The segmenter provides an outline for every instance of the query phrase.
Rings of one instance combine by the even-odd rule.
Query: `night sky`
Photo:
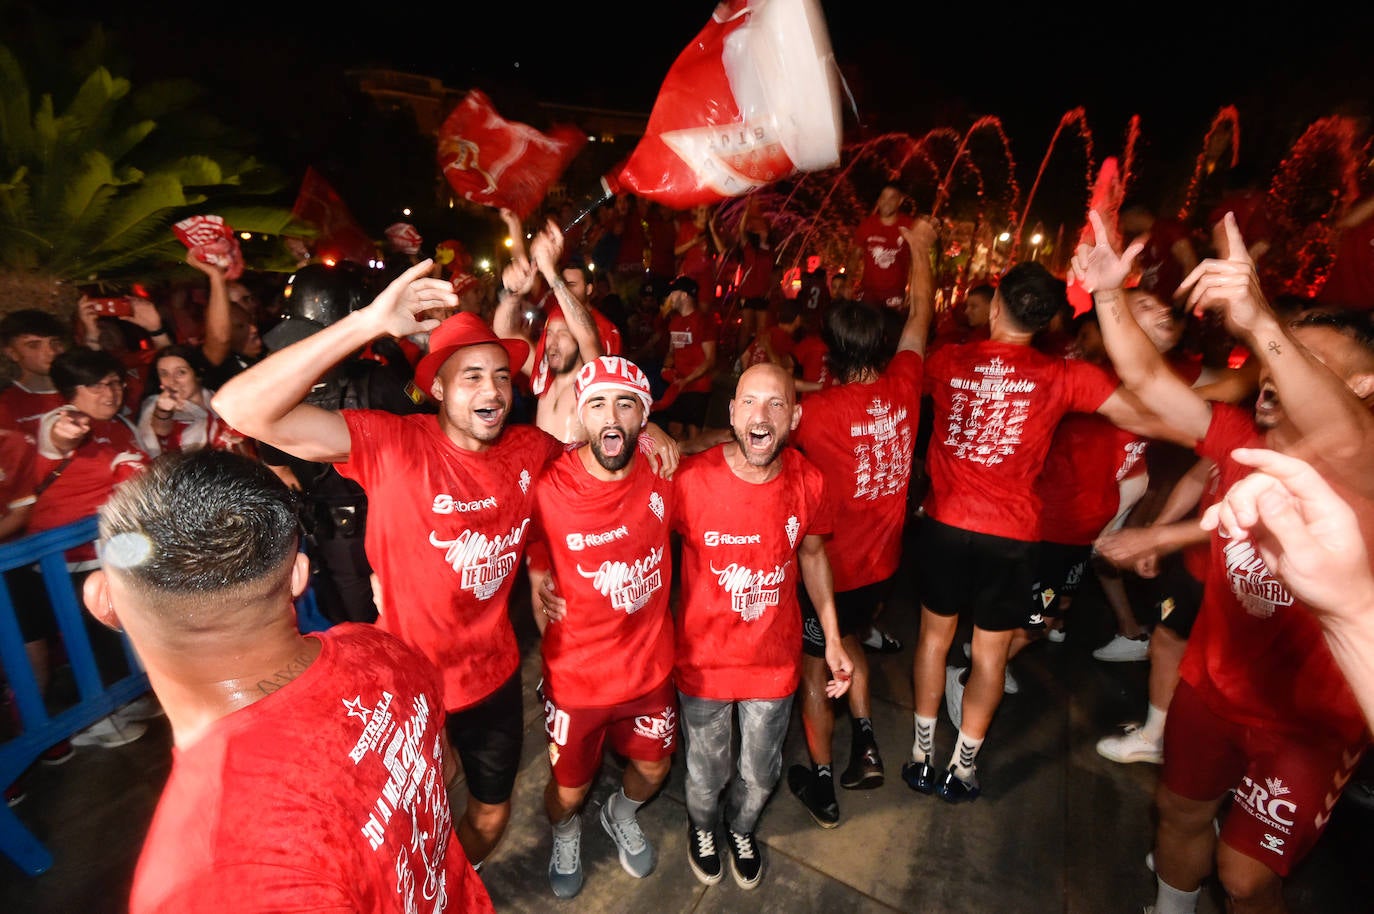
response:
[[[1022,174],[1032,176],[1063,113],[1083,105],[1101,157],[1119,153],[1130,116],[1141,115],[1141,158],[1195,158],[1213,115],[1228,103],[1239,106],[1243,147],[1261,167],[1272,166],[1311,120],[1332,113],[1366,113],[1374,101],[1374,72],[1365,47],[1374,29],[1374,7],[1329,22],[1332,8],[1292,5],[1276,20],[1255,12],[1259,5],[1179,3],[985,4],[822,0],[836,57],[858,110],[846,104],[845,129],[856,136],[895,131],[918,136],[940,125],[963,131],[979,116],[994,115],[1003,122]],[[712,5],[695,0],[656,2],[386,4],[362,14],[345,5],[264,3],[202,4],[148,0],[133,4],[73,0],[62,7],[65,16],[102,21],[132,55],[135,79],[181,74],[216,87],[227,117],[240,110],[250,122],[311,104],[312,79],[354,67],[381,66],[436,76],[454,88],[483,88],[496,99],[507,85],[548,101],[647,112],[671,62],[707,21]]]

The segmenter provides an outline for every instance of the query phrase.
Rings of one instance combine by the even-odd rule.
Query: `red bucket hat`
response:
[[[512,374],[520,371],[529,353],[529,344],[520,339],[506,339],[498,337],[480,317],[474,314],[463,312],[448,318],[430,333],[428,353],[417,364],[415,372],[415,385],[428,396],[440,367],[456,352],[470,346],[486,344],[501,345],[509,355]]]

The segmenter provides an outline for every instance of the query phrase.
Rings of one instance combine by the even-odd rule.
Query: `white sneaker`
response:
[[[1063,643],[1066,639],[1066,634],[1063,629],[1055,628],[1050,628],[1047,632],[1046,636],[1048,640],[1053,643]]]
[[[1148,660],[1149,636],[1146,635],[1137,640],[1116,634],[1110,642],[1092,652],[1092,656],[1096,659],[1108,662],[1134,662]]]
[[[1163,760],[1162,740],[1158,742],[1148,739],[1139,725],[1126,725],[1123,735],[1104,737],[1097,742],[1096,749],[1101,756],[1115,762],[1125,764],[1140,762],[1161,765]]]
[[[125,745],[139,739],[147,731],[147,725],[140,722],[121,720],[118,715],[112,715],[100,720],[71,737],[70,742],[77,746],[95,746],[103,748],[113,748]]]
[[[156,698],[151,692],[140,697],[116,710],[115,715],[121,722],[126,722],[144,721],[164,717],[165,713]]]
[[[962,717],[962,705],[965,688],[965,684],[959,680],[964,668],[947,666],[945,686],[945,704],[947,713],[951,722],[957,730],[961,727]]]

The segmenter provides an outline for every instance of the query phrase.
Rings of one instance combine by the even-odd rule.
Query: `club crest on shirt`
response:
[[[649,500],[649,508],[660,521],[663,521],[665,507],[661,495],[656,491],[651,493]]]
[[[790,547],[796,548],[798,535],[800,529],[799,520],[796,515],[790,515],[786,523],[785,528]]]
[[[518,481],[522,494],[527,494],[530,485],[532,481],[532,477],[528,470],[522,468]]]

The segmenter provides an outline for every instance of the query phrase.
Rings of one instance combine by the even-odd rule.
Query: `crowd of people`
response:
[[[1369,741],[1369,673],[1368,444],[1374,432],[1374,299],[1342,263],[1347,301],[1292,300],[1265,290],[1255,259],[1265,255],[1226,213],[1206,246],[1134,203],[1110,223],[1095,213],[1064,277],[1031,260],[970,285],[937,317],[935,261],[941,226],[889,184],[853,236],[854,261],[830,277],[817,265],[789,291],[765,220],[747,207],[730,233],[709,206],[680,214],[622,195],[584,224],[554,217],[528,228],[506,210],[511,262],[484,282],[459,255],[400,263],[380,289],[346,265],[304,264],[272,295],[188,254],[205,302],[83,299],[72,328],[45,311],[11,311],[0,323],[0,344],[15,370],[0,398],[5,540],[100,513],[100,543],[67,554],[104,677],[126,673],[118,629],[135,644],[155,693],[72,737],[71,744],[116,747],[141,736],[148,716],[166,713],[179,753],[134,881],[134,911],[272,909],[285,901],[405,910],[421,896],[480,911],[490,906],[479,873],[507,829],[524,738],[519,649],[510,611],[527,588],[538,631],[548,758],[549,888],[560,899],[582,891],[582,815],[608,746],[626,761],[620,785],[596,814],[630,877],[649,877],[659,859],[636,814],[661,788],[676,757],[685,767],[689,867],[700,882],[757,887],[766,871],[757,829],[780,780],[823,829],[840,822],[839,787],[871,790],[887,777],[879,742],[912,742],[899,774],[910,790],[958,805],[981,796],[978,766],[1003,696],[1019,688],[1008,662],[1040,639],[1060,640],[1075,596],[1094,577],[1116,612],[1118,631],[1098,659],[1151,663],[1144,722],[1097,744],[1106,759],[1159,764],[1155,914],[1190,912],[1213,871],[1237,911],[1282,911],[1282,880],[1314,845]],[[919,603],[911,732],[875,732],[867,655],[902,649],[879,624],[909,549]],[[6,577],[41,688],[61,647],[38,577],[21,568]],[[302,636],[292,606],[309,587],[332,627]],[[811,763],[781,770],[795,700]],[[851,718],[848,764],[836,777],[832,744],[838,710]],[[198,811],[250,794],[237,816],[199,823]],[[934,738],[942,707],[957,733],[942,753]],[[1091,308],[1075,314],[1070,286],[1091,295]],[[1355,590],[1330,586],[1335,569]]]

